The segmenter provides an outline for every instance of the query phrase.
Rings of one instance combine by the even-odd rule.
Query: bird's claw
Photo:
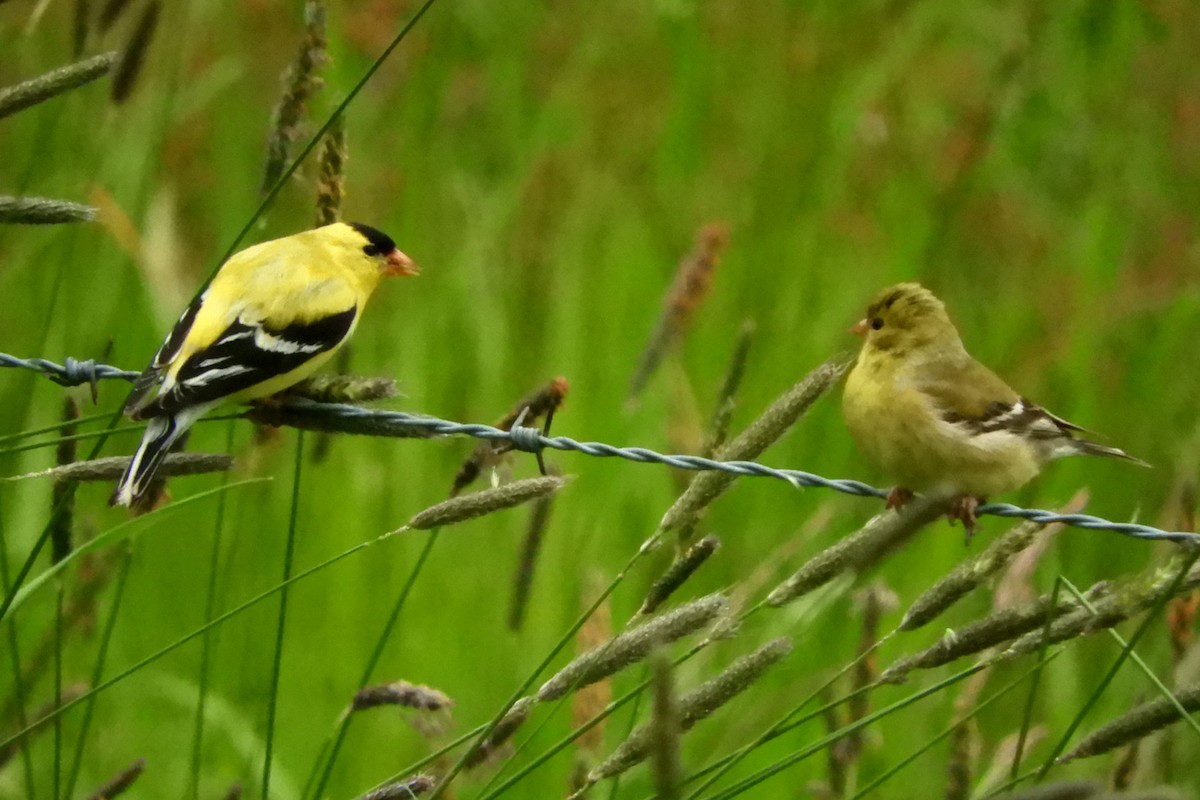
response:
[[[975,532],[977,519],[976,510],[984,501],[980,498],[969,495],[963,495],[952,502],[947,512],[947,518],[952,524],[956,521],[962,522],[965,530],[965,544],[969,544]]]
[[[914,493],[910,490],[897,486],[890,491],[886,499],[886,509],[900,509],[914,498]]]

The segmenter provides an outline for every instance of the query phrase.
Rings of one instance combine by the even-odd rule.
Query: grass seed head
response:
[[[708,626],[727,608],[728,602],[724,595],[714,594],[693,601],[630,629],[570,662],[539,689],[536,697],[543,702],[554,700],[580,688],[610,676],[632,664],[644,660],[655,647],[669,643]]]
[[[552,495],[571,481],[571,476],[543,476],[515,481],[498,487],[447,500],[425,509],[409,520],[406,527],[416,530],[424,530],[460,522],[509,508]]]
[[[404,681],[395,681],[387,684],[365,687],[355,694],[351,707],[352,712],[382,706],[401,706],[424,711],[439,711],[450,708],[455,704],[445,693],[427,686],[414,684]]]
[[[114,104],[120,105],[129,98],[140,75],[151,43],[158,24],[161,8],[161,0],[152,0],[145,7],[134,28],[133,32],[114,69],[111,91],[111,98]]]
[[[433,789],[436,784],[436,780],[433,776],[425,774],[418,774],[399,782],[386,785],[361,796],[360,800],[411,800]]]

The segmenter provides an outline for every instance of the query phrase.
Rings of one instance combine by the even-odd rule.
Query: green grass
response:
[[[1200,448],[1195,340],[1200,327],[1200,252],[1197,248],[1200,17],[1189,3],[1075,2],[1028,4],[630,2],[573,5],[439,0],[348,108],[347,217],[382,227],[424,268],[421,278],[382,286],[354,337],[353,371],[397,377],[405,396],[394,407],[465,421],[490,421],[551,376],[566,375],[572,387],[554,430],[578,438],[673,451],[688,392],[706,419],[743,319],[759,324],[734,427],[741,427],[810,368],[857,343],[846,331],[873,292],[896,280],[921,279],[947,301],[969,348],[1029,396],[1156,465],[1152,471],[1086,459],[1060,463],[1008,501],[1051,508],[1087,485],[1093,514],[1179,526],[1178,487],[1193,481]],[[271,107],[303,31],[299,4],[169,4],[133,99],[112,108],[104,80],[0,122],[0,191],[87,200],[100,190],[127,216],[143,247],[134,257],[105,225],[0,229],[0,352],[97,358],[138,369],[257,206]],[[454,698],[458,732],[489,720],[577,617],[594,575],[607,582],[650,533],[678,491],[668,469],[554,453],[547,458],[578,479],[556,500],[523,630],[511,633],[504,622],[527,509],[446,529],[407,601],[374,676],[434,685]],[[290,588],[273,745],[272,796],[300,787],[360,676],[425,535],[374,547]],[[338,437],[325,462],[305,463],[294,547],[297,572],[399,525],[443,496],[471,444]],[[847,589],[810,619],[790,609],[757,613],[737,639],[707,649],[681,667],[675,682],[685,690],[775,635],[796,637],[794,655],[684,742],[689,772],[745,744],[854,656],[859,623]],[[201,647],[198,640],[98,696],[77,790],[90,790],[141,756],[149,765],[133,794],[182,797],[190,782]],[[702,527],[723,537],[723,549],[683,591],[689,597],[766,573],[755,601],[798,565],[879,510],[873,503],[746,478],[712,508]],[[217,502],[205,499],[154,520],[136,542],[104,674],[111,675],[204,624]],[[235,780],[259,794],[278,605],[266,601],[213,631],[198,797],[218,797]],[[233,450],[249,475],[274,478],[226,493],[213,608],[218,614],[278,584],[288,527],[295,431],[254,447],[245,423],[234,430]],[[728,220],[733,242],[678,358],[687,387],[660,369],[634,413],[622,411],[626,387],[675,268],[702,223]],[[311,109],[314,132],[417,6],[383,2],[329,7],[330,67]],[[331,775],[329,797],[352,797],[433,749],[399,714],[380,710],[354,721]],[[1104,636],[1072,643],[1045,668],[1032,714],[1050,735],[1031,747],[1031,765],[1046,757],[1121,650]],[[1045,592],[1060,573],[1081,587],[1163,560],[1163,548],[1100,532],[1066,530],[1054,539],[1033,580]],[[29,3],[0,4],[0,86],[69,62],[71,3],[54,3],[28,32]],[[882,483],[853,450],[830,395],[763,462]],[[858,775],[865,786],[951,724],[954,689],[872,725]],[[875,572],[899,595],[902,609],[965,555],[960,531],[937,523]],[[0,482],[3,542],[10,577],[24,560],[49,515],[49,482]],[[63,388],[28,373],[0,372],[0,438],[57,422]],[[310,226],[316,171],[306,163],[248,237],[256,241]],[[939,796],[947,747],[940,744],[878,789],[878,797]],[[91,676],[114,586],[101,595],[95,632],[65,634],[64,685]],[[883,664],[988,611],[991,599],[979,591],[930,629],[890,640],[879,657]],[[1110,718],[1156,690],[1135,667],[1118,672],[1082,728]],[[726,778],[737,781],[826,735],[818,719],[757,750]],[[1025,686],[978,714],[986,766],[999,740],[1019,728]],[[31,595],[14,614],[22,659],[54,625],[53,590]],[[109,530],[126,518],[104,504],[110,487],[84,485],[77,496],[77,535]],[[627,620],[666,561],[661,553],[639,564],[611,598],[614,620]],[[568,751],[526,776],[510,797],[562,796],[574,756]],[[746,796],[789,796],[826,773],[823,756],[806,760]],[[49,731],[31,740],[35,797],[50,797],[55,750]],[[1154,624],[1138,649],[1168,686],[1172,661],[1163,625]],[[51,467],[53,448],[9,453],[0,443],[2,476]],[[1173,782],[1195,793],[1200,782],[1182,767],[1198,750],[1194,735],[1176,734]],[[532,758],[568,733],[568,713],[541,727],[521,759]],[[967,666],[959,663],[873,698],[879,708]],[[193,449],[224,450],[228,422],[197,425]],[[1113,762],[1102,757],[1053,771],[1052,777],[1104,777]],[[0,771],[0,797],[26,797],[19,758]],[[644,767],[622,779],[619,797],[644,798],[653,786]],[[173,480],[177,500],[220,486],[214,477]],[[52,696],[50,673],[24,684],[30,709]],[[82,713],[63,715],[64,764],[69,766]],[[121,47],[131,20],[123,20],[88,52]],[[1030,668],[1025,661],[997,671],[985,697]],[[458,797],[477,796],[488,771],[460,776]],[[103,385],[99,411],[116,410],[124,387]],[[0,659],[0,699],[14,687],[8,656]],[[608,725],[608,751],[628,723],[625,709]],[[131,437],[106,443],[105,456],[129,452]],[[616,680],[617,696],[640,680],[636,669]],[[806,522],[826,512],[829,524],[804,534]],[[532,475],[533,458],[517,458],[513,471]],[[1006,528],[986,518],[982,540]]]

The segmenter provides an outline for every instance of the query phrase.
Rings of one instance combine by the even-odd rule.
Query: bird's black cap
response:
[[[364,252],[369,256],[386,255],[392,252],[395,248],[395,243],[390,237],[377,229],[361,223],[351,222],[350,226],[368,240],[368,244],[363,247]]]

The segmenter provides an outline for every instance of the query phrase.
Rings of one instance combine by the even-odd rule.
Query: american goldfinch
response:
[[[356,223],[337,223],[245,248],[225,262],[207,288],[187,308],[137,381],[125,405],[125,414],[133,420],[150,420],[146,431],[110,502],[128,507],[142,495],[174,442],[199,418],[221,402],[250,400],[278,393],[314,373],[350,337],[371,294],[384,276],[418,274],[414,262],[396,248],[392,239],[375,228]]]
[[[1036,476],[1048,460],[1081,454],[1119,458],[1146,465],[1120,450],[1076,437],[1081,428],[1049,412],[1016,393],[1004,381],[968,354],[941,301],[917,283],[904,283],[883,291],[868,306],[865,318],[850,329],[865,340],[856,363],[848,376],[842,401],[845,421],[860,450],[900,483],[888,496],[888,508],[903,506],[915,491],[955,498],[950,518],[961,520],[970,535],[975,524],[975,509],[984,499],[1020,487]]]

